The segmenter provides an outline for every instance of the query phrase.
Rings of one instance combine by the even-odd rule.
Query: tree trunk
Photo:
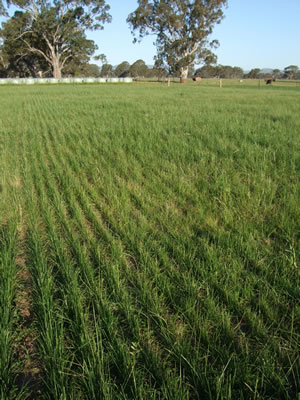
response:
[[[60,66],[59,60],[60,59],[56,58],[54,59],[53,59],[52,63],[53,73],[53,77],[57,79],[60,79],[62,77],[61,68],[61,64]]]
[[[188,77],[189,67],[187,66],[185,67],[183,67],[181,68],[180,83],[186,83],[187,77]]]

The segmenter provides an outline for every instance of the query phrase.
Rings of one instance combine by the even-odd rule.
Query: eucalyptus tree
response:
[[[2,53],[6,61],[6,72],[7,76],[15,76],[17,75],[21,77],[28,76],[36,77],[41,71],[45,72],[50,69],[44,58],[42,58],[40,54],[34,54],[28,51],[24,43],[25,42],[18,37],[20,31],[21,33],[28,22],[28,16],[22,12],[16,11],[14,15],[6,22],[2,24],[2,29],[0,30],[0,34],[2,45]],[[41,48],[42,43],[38,42],[37,38],[28,32],[26,40],[30,40],[32,46],[39,47]]]
[[[117,77],[124,77],[129,75],[130,64],[126,61],[124,61],[118,65],[114,70],[114,75]]]
[[[277,69],[273,69],[272,73],[272,77],[276,79],[280,78],[282,75],[282,71],[281,73],[280,69],[276,68]]]
[[[142,59],[139,59],[136,61],[130,66],[129,71],[130,76],[135,77],[143,77],[147,75],[148,69],[147,65],[146,64]]]
[[[6,55],[0,45],[0,77],[5,77],[7,74],[7,68],[8,66],[7,57]]]
[[[87,39],[85,33],[87,29],[92,30],[103,29],[104,23],[110,22],[109,5],[107,5],[105,0],[11,0],[10,3],[19,10],[14,16],[14,22],[10,19],[2,25],[3,27],[2,31],[8,32],[6,37],[2,35],[4,42],[17,43],[23,58],[27,54],[33,54],[37,57],[42,58],[50,67],[55,78],[60,78],[64,67],[75,58],[86,58],[93,54],[96,48],[94,42]],[[9,28],[7,24],[11,25]]]
[[[247,73],[247,78],[253,79],[257,79],[259,78],[259,74],[261,70],[260,68],[253,68],[253,70],[252,68],[248,74]]]
[[[209,61],[215,58],[212,50],[218,46],[218,41],[209,39],[213,29],[214,25],[220,23],[224,15],[223,9],[227,4],[227,0],[138,0],[138,8],[128,16],[127,21],[135,38],[135,42],[150,34],[156,35],[156,40],[157,54],[156,59],[161,61],[168,66],[170,72],[180,71],[181,78],[184,79],[188,76],[189,66],[205,61]]]
[[[112,77],[114,74],[113,70],[113,66],[110,64],[106,63],[105,62],[102,66],[100,74],[101,77]]]
[[[288,79],[295,79],[295,77],[299,71],[299,67],[296,65],[290,65],[285,68],[284,69],[284,77]]]

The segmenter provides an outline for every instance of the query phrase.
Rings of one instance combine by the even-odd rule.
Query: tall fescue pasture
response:
[[[220,88],[197,85],[115,85],[0,87],[0,212],[0,387],[1,399],[171,399],[295,399],[299,391],[299,322],[300,318],[299,249],[300,88],[262,87]]]

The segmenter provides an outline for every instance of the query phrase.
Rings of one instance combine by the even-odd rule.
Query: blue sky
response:
[[[226,16],[220,25],[215,26],[212,39],[218,39],[221,45],[216,51],[219,64],[243,67],[244,71],[253,68],[276,68],[283,69],[287,66],[293,64],[300,66],[300,0],[228,0],[228,8],[224,10]],[[133,44],[133,38],[126,20],[128,14],[137,8],[137,0],[107,0],[111,7],[112,23],[105,25],[104,31],[87,32],[87,36],[95,41],[99,48],[97,53],[106,55],[109,63],[116,65],[124,61],[131,63],[141,58],[148,64],[153,64],[153,60],[156,50],[153,44],[155,37],[151,36],[144,38],[140,44]]]
[[[228,0],[228,7],[225,11],[225,17],[221,24],[216,26],[211,39],[218,39],[221,46],[217,49],[218,63],[225,65],[239,66],[246,70],[253,68],[276,68],[283,69],[287,66],[293,64],[300,66],[300,0]],[[111,64],[116,65],[123,61],[131,63],[140,58],[145,60],[147,64],[153,64],[153,57],[156,51],[153,45],[154,37],[144,38],[141,44],[132,44],[133,39],[126,21],[128,14],[137,8],[137,0],[107,0],[111,7],[112,23],[105,26],[103,31],[88,34],[99,46],[98,53],[104,53]]]

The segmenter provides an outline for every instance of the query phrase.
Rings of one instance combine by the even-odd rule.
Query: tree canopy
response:
[[[3,5],[3,2],[0,0],[0,15],[4,15],[5,13],[5,9]]]
[[[9,50],[11,46],[15,47],[15,54],[22,60],[30,55],[34,54],[37,59],[43,59],[51,69],[54,77],[59,78],[63,69],[67,64],[76,59],[89,57],[96,49],[94,42],[87,39],[85,33],[86,29],[94,30],[99,29],[103,29],[103,24],[110,21],[109,7],[104,0],[53,0],[49,2],[37,0],[13,0],[9,2],[19,9],[8,21],[4,23],[1,32],[3,43],[3,48]]]
[[[114,71],[114,75],[117,77],[125,77],[129,75],[130,64],[126,61],[124,61],[118,65],[115,69]]]
[[[297,65],[288,65],[284,70],[284,77],[288,79],[295,79],[296,76],[299,71],[299,69]]]
[[[226,65],[227,66],[221,65],[215,65],[208,64],[200,68],[195,71],[195,76],[200,76],[203,78],[208,78],[235,79],[239,79],[243,78],[244,74],[244,72],[242,68],[235,66],[234,67]]]
[[[130,66],[129,71],[130,76],[135,77],[142,77],[147,75],[148,69],[148,68],[145,62],[141,59],[140,59],[136,61]]]
[[[160,60],[169,67],[170,72],[180,71],[182,78],[186,78],[188,74],[188,68],[192,64],[210,60],[215,61],[215,57],[212,51],[219,43],[215,40],[209,41],[214,25],[220,23],[223,17],[223,7],[227,5],[227,0],[138,0],[138,8],[128,16],[127,20],[135,37],[135,41],[140,40],[145,36],[151,34],[156,35],[157,59]],[[138,37],[135,36],[138,31]]]
[[[107,63],[103,64],[101,70],[101,74],[100,72],[101,77],[109,77],[113,76],[113,66],[110,64]]]

